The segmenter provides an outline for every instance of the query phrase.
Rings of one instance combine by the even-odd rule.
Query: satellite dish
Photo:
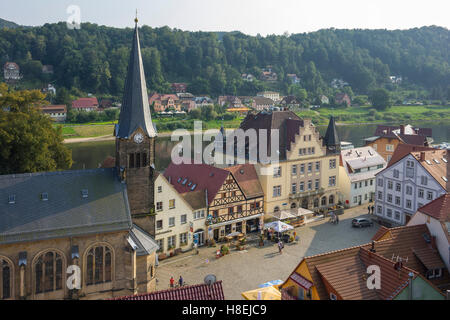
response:
[[[215,275],[209,274],[211,275],[207,275],[204,279],[205,284],[210,285],[210,287],[213,283],[217,282],[215,281],[217,280]]]

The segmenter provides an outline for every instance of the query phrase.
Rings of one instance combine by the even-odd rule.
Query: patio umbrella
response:
[[[282,211],[275,212],[271,214],[271,215],[280,220],[284,220],[294,218],[296,217],[290,213],[290,212],[286,210],[282,210]]]
[[[314,212],[310,210],[303,208],[300,207],[295,210],[295,209],[290,212],[293,214],[293,215],[298,217],[299,216],[311,214],[315,213]]]
[[[280,285],[280,284],[284,282],[281,280],[275,280],[271,281],[264,283],[260,285],[259,284],[259,288],[262,288],[267,287]]]
[[[281,300],[281,292],[273,286],[268,286],[270,287],[266,287],[248,291],[241,293],[242,296],[247,300]]]
[[[272,229],[276,232],[280,232],[281,233],[289,230],[293,230],[294,228],[290,225],[280,221],[273,221],[275,222],[266,223],[264,226],[265,229]]]

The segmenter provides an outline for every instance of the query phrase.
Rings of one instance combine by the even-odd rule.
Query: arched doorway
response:
[[[334,195],[330,195],[329,198],[329,203],[330,205],[334,204]]]
[[[293,209],[297,207],[296,203],[295,202],[291,204],[291,209]]]
[[[318,208],[319,206],[319,198],[315,198],[317,199],[314,199],[314,208]]]
[[[307,209],[308,209],[308,200],[307,199],[303,199],[302,202],[302,206],[301,204],[302,208]]]
[[[279,212],[280,210],[278,206],[274,207],[274,212]]]

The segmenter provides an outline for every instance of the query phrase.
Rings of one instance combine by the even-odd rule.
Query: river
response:
[[[84,169],[97,168],[108,156],[115,157],[115,143],[112,139],[111,141],[101,141],[66,144],[72,151],[73,164],[72,169]],[[377,124],[362,124],[358,125],[340,125],[336,127],[341,141],[347,141],[353,143],[357,148],[364,145],[363,139],[372,136],[375,131]],[[421,127],[432,128],[434,143],[450,142],[450,121],[421,121],[410,123],[415,127]],[[164,170],[170,162],[171,151],[176,142],[172,142],[169,137],[157,138],[156,145],[156,170]],[[317,126],[320,132],[323,136],[326,130],[326,126]]]

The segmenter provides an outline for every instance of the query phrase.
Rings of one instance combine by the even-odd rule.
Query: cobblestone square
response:
[[[229,254],[216,260],[215,253],[220,246],[214,248],[208,247],[199,248],[199,255],[193,255],[192,251],[161,261],[157,271],[157,289],[161,290],[169,288],[169,280],[172,275],[177,282],[180,274],[188,285],[203,283],[204,277],[209,274],[215,274],[217,279],[223,281],[224,294],[226,299],[242,299],[241,292],[258,288],[260,284],[273,280],[285,280],[304,256],[308,256],[368,243],[380,226],[374,222],[374,226],[360,229],[351,227],[351,220],[356,217],[374,217],[367,214],[367,207],[362,206],[346,210],[344,214],[339,216],[339,224],[335,225],[328,222],[327,218],[295,229],[301,240],[296,244],[286,244],[282,254],[279,254],[276,244],[266,242],[265,247],[258,247],[257,243],[248,244],[246,250],[238,251],[231,249]]]

